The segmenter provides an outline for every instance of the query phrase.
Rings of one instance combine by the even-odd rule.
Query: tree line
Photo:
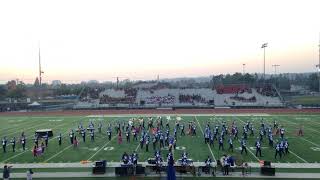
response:
[[[252,87],[258,86],[262,84],[273,84],[280,90],[286,91],[290,90],[291,85],[297,85],[302,86],[312,91],[319,91],[319,80],[318,74],[314,73],[302,74],[304,73],[290,74],[268,75],[265,80],[263,78],[261,74],[251,74],[233,73],[235,74],[215,75],[200,81],[199,78],[186,78],[175,80],[162,80],[157,84],[170,88],[213,88],[216,86],[223,84],[225,85],[230,84],[246,84]],[[17,82],[13,80],[6,83],[7,84],[0,85],[0,100],[3,100],[7,98],[12,98],[17,99],[26,98],[33,90],[40,89],[47,92],[50,95],[54,97],[64,95],[79,95],[81,98],[89,95],[93,98],[97,98],[99,93],[100,92],[105,89],[112,88],[118,88],[122,89],[131,88],[135,85],[141,83],[157,83],[157,81],[132,81],[126,80],[119,83],[108,82],[104,83],[91,83],[69,84],[62,84],[58,86],[52,86],[44,83],[40,86],[37,84],[26,84],[21,81]]]

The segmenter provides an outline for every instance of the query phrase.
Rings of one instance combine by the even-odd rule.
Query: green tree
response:
[[[26,85],[22,82],[20,82],[16,87],[16,88],[9,91],[8,93],[8,97],[18,99],[26,97]]]
[[[318,77],[319,78],[317,74],[315,73],[314,73],[310,75],[307,80],[307,83],[310,89],[310,90],[315,91],[319,91],[319,81]]]
[[[4,99],[7,95],[8,91],[7,87],[4,85],[0,85],[0,99]]]

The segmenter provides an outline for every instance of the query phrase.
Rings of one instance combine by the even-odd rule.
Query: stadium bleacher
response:
[[[218,86],[213,89],[207,88],[171,88],[154,85],[148,88],[144,86],[135,88],[121,89],[106,89],[99,94],[99,100],[90,102],[87,107],[89,108],[96,107],[102,108],[113,107],[153,107],[195,107],[193,106],[210,107],[213,105],[217,107],[282,107],[283,104],[276,90],[271,86],[261,86],[252,88],[246,85],[222,85]],[[77,107],[85,107],[84,102],[80,102]]]

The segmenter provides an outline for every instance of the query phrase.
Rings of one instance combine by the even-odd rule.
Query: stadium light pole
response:
[[[275,64],[271,66],[274,67],[274,73],[276,76],[277,72],[277,67],[281,66],[277,64]]]
[[[39,44],[39,50],[38,54],[39,68],[39,84],[41,88],[42,82],[42,74],[44,73],[41,66],[41,58],[40,45],[40,41]]]
[[[316,67],[318,71],[319,87],[318,86],[319,89],[318,90],[320,95],[320,62],[317,66],[316,64]],[[320,48],[319,49],[319,60],[320,58]],[[320,45],[318,46],[320,47]]]
[[[246,64],[245,63],[241,64],[243,65],[243,76],[245,73],[245,68]]]
[[[273,64],[272,67],[274,67],[274,74],[275,78],[274,76],[275,80],[275,85],[277,88],[277,76],[276,78],[277,72],[277,67],[281,66],[277,64]]]
[[[319,84],[319,89],[318,90],[320,95],[320,32],[319,34],[319,46],[318,44],[319,48],[319,55],[318,59],[319,57],[319,62],[317,66],[318,68],[318,74],[319,82],[318,86]]]
[[[262,43],[262,47],[260,47],[264,49],[264,57],[263,60],[264,58],[263,72],[263,78],[265,82],[265,48],[268,46],[268,43],[264,43],[263,45]]]

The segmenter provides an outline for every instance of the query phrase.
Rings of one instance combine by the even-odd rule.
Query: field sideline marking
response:
[[[215,157],[209,144],[207,142],[207,145],[213,158],[215,162],[217,162]],[[194,116],[199,125],[200,131],[201,129],[202,134],[204,134],[202,127],[199,122],[196,116]]]
[[[63,152],[71,147],[72,147],[73,144],[72,144],[68,146],[59,152],[55,154],[43,162],[47,162],[55,157]]]
[[[106,146],[118,136],[116,134],[111,140],[106,143],[96,152],[87,160],[89,161],[90,160],[103,149],[106,147],[104,146]]]

